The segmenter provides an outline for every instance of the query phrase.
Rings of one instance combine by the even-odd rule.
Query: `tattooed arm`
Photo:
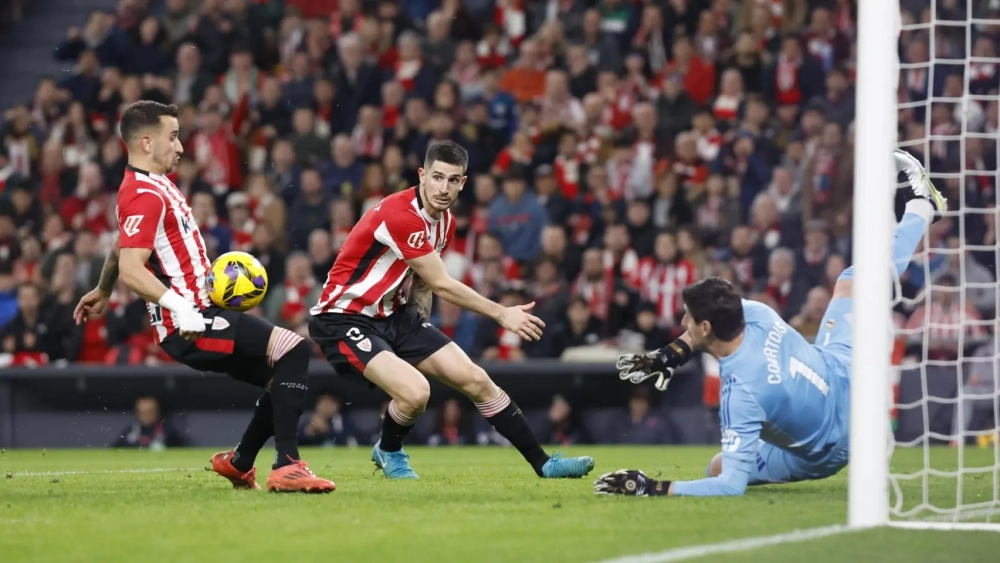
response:
[[[119,239],[116,237],[112,250],[107,256],[98,281],[98,288],[103,296],[110,297],[119,276]]]
[[[410,291],[410,300],[420,317],[425,320],[429,319],[431,314],[433,293],[429,285],[425,282],[418,275],[414,275],[411,282]]]
[[[104,313],[108,300],[112,293],[119,276],[119,240],[117,236],[114,245],[107,257],[101,272],[97,288],[92,290],[82,297],[74,311],[74,319],[78,325],[84,322],[90,317],[97,317]]]

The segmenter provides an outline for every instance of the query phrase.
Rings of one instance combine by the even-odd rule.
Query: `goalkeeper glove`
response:
[[[627,380],[635,384],[639,384],[652,377],[658,377],[655,386],[659,391],[665,391],[675,370],[686,362],[691,353],[690,347],[682,340],[678,339],[664,348],[644,354],[625,354],[620,356],[616,365],[621,380]]]
[[[595,494],[637,496],[667,496],[672,481],[660,481],[650,478],[640,470],[629,470],[623,469],[610,473],[604,474],[595,481],[594,486]]]

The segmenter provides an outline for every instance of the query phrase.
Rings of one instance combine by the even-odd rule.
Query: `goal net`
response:
[[[1000,94],[1000,0],[899,0],[898,47],[890,64],[896,65],[894,129],[899,135],[893,141],[924,162],[936,187],[949,199],[949,212],[929,229],[910,266],[901,277],[892,276],[890,358],[891,387],[882,395],[892,405],[888,441],[888,522],[894,525],[928,528],[1000,528],[1000,322],[998,318],[997,247],[998,131],[998,105]],[[868,239],[855,241],[855,257],[867,251]],[[856,145],[858,152],[878,149],[860,140]],[[856,186],[878,185],[877,173],[872,179]],[[859,95],[870,91],[859,77]],[[859,43],[859,58],[867,56],[864,43]],[[865,377],[867,370],[856,365],[858,377]],[[868,177],[862,170],[855,180]]]

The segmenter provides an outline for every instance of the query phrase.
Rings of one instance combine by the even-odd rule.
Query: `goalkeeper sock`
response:
[[[265,393],[258,399],[253,416],[240,441],[236,447],[232,465],[245,474],[254,466],[255,459],[267,440],[274,434],[273,408],[270,393]]]
[[[897,276],[901,276],[909,266],[914,252],[924,235],[934,216],[934,205],[924,199],[914,199],[907,202],[904,215],[895,228],[892,252],[892,257]],[[853,265],[844,270],[838,279],[853,279]]]
[[[923,199],[914,199],[907,202],[904,215],[895,228],[892,252],[892,258],[898,275],[902,275],[909,265],[914,252],[924,235],[934,216],[934,207],[930,201]]]
[[[542,468],[550,458],[542,448],[529,426],[521,410],[507,395],[504,391],[500,390],[500,394],[492,400],[482,403],[476,403],[477,408],[497,432],[509,441],[522,455],[530,464],[538,476],[543,476]]]
[[[402,442],[412,429],[416,421],[416,417],[402,414],[399,410],[395,400],[391,400],[387,408],[383,420],[383,426],[380,438],[379,449],[386,452],[395,452],[402,449]]]
[[[300,337],[295,335],[298,340],[290,343],[278,358],[272,353],[274,374],[271,390],[274,418],[274,435],[277,454],[273,469],[288,465],[300,459],[297,447],[298,441],[298,425],[306,404],[308,393],[307,373],[310,357],[310,346]]]

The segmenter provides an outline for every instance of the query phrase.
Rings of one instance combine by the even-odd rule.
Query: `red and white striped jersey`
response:
[[[117,216],[120,248],[143,248],[153,250],[146,266],[162,283],[202,310],[212,305],[206,287],[206,278],[210,270],[205,244],[191,210],[180,191],[167,177],[153,174],[128,166],[118,194]],[[155,303],[148,303],[151,323],[156,329],[157,341],[160,342],[176,328],[172,314]]]
[[[406,289],[413,274],[406,261],[424,256],[433,251],[441,254],[454,236],[455,226],[451,210],[445,211],[437,221],[424,210],[418,189],[412,188],[388,196],[363,215],[346,239],[329,273],[318,303],[310,310],[310,314],[360,314],[375,318],[386,318],[407,301]]]

